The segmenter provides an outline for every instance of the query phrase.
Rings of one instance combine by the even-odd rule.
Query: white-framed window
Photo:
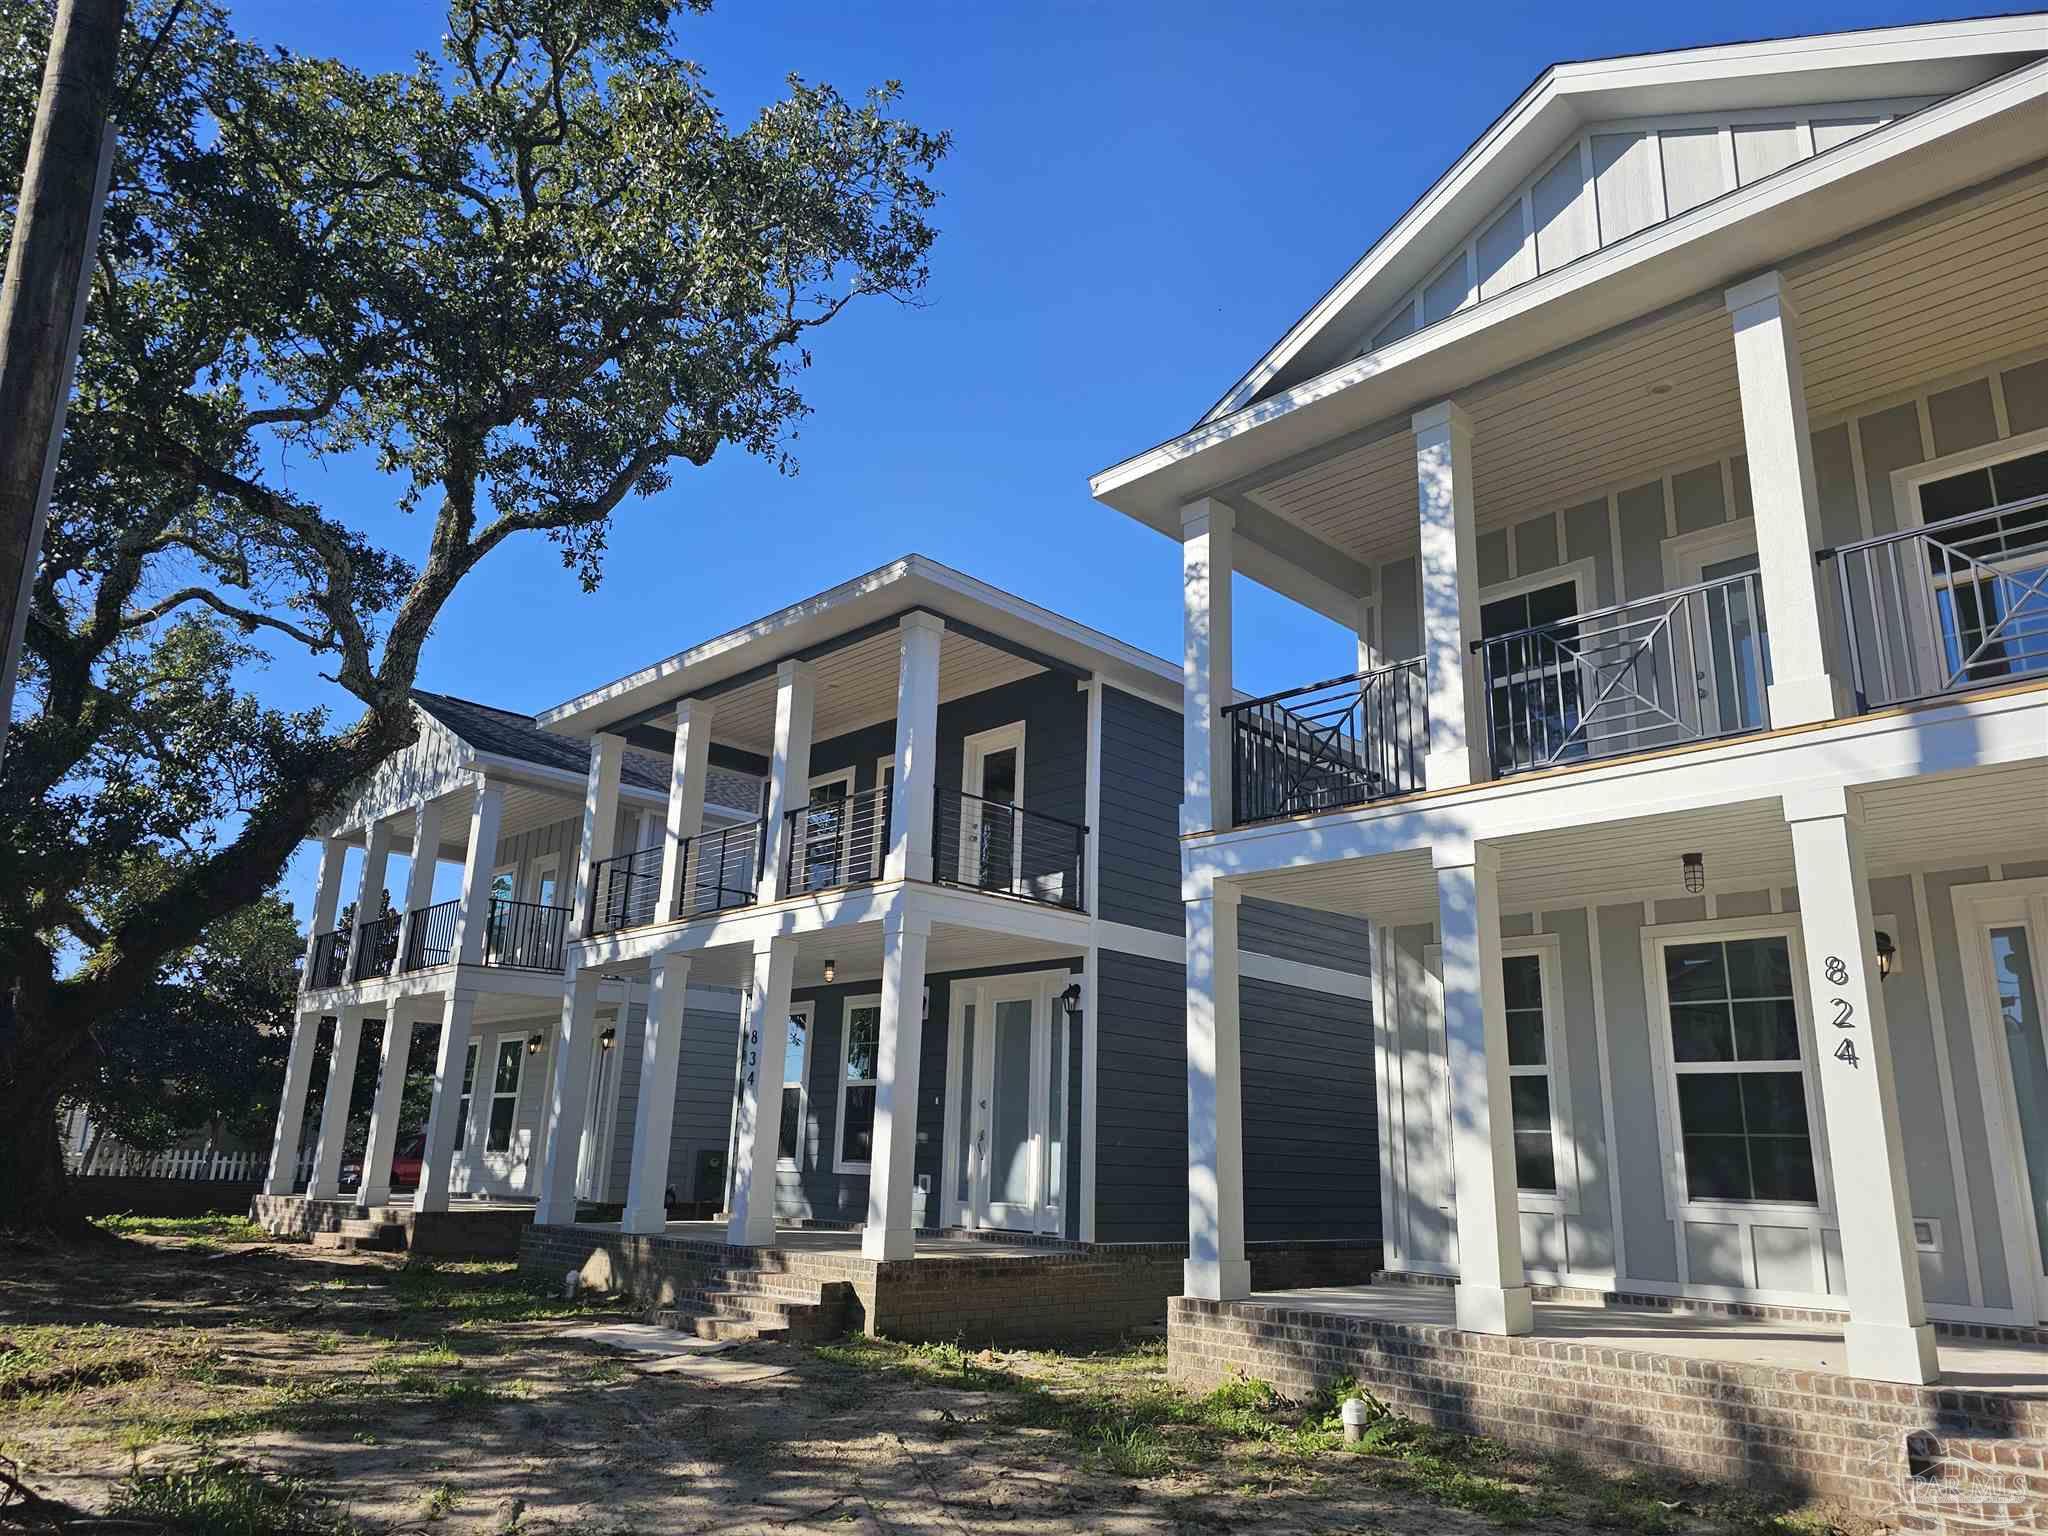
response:
[[[807,1119],[807,1076],[814,1004],[806,1002],[792,1005],[787,1019],[783,1043],[783,1064],[778,1143],[778,1166],[799,1169],[802,1159]]]
[[[508,864],[494,869],[491,881],[489,893],[492,899],[509,901],[517,898],[517,864]]]
[[[461,1152],[465,1145],[479,1055],[479,1041],[471,1038],[466,1048],[456,1115],[454,1149]]]
[[[1585,610],[1594,588],[1590,561],[1576,561],[1486,587],[1478,594],[1483,686],[1487,688],[1488,731],[1494,767],[1534,766],[1584,757],[1589,743],[1581,728],[1582,671],[1570,658],[1569,646],[1579,638],[1579,628],[1565,623]],[[1563,626],[1540,635],[1503,639],[1536,626]]]
[[[511,1149],[519,1093],[527,1050],[527,1037],[523,1034],[498,1035],[495,1040],[486,1131],[485,1151],[504,1152]]]
[[[1026,740],[1025,722],[1019,721],[967,736],[963,740],[962,797],[958,819],[957,877],[963,884],[989,889],[1015,890],[1022,873],[1022,841],[1020,820],[1008,808],[1023,805]]]
[[[1789,1210],[1811,1214],[1827,1207],[1811,1034],[1799,988],[1800,958],[1796,928],[1776,924],[1686,925],[1683,932],[1649,937],[1654,967],[1648,981],[1658,1005],[1659,1055],[1665,1067],[1668,1140],[1674,1156],[1675,1194],[1682,1206]]]
[[[834,1166],[836,1172],[865,1172],[870,1168],[873,1146],[879,1055],[881,999],[879,994],[848,998],[843,1007],[835,1125]]]
[[[536,860],[531,868],[528,879],[528,900],[537,905],[550,906],[557,904],[557,893],[559,888],[560,854],[548,854]]]
[[[823,890],[842,884],[846,880],[852,822],[849,803],[855,794],[855,769],[851,767],[816,776],[809,779],[806,814],[800,819],[796,834],[801,873],[796,885],[799,890]]]
[[[1571,1149],[1564,1120],[1563,1067],[1563,1033],[1557,1018],[1556,976],[1558,947],[1554,935],[1542,941],[1503,945],[1503,1005],[1506,1027],[1510,1109],[1518,1191],[1524,1208],[1549,1208],[1549,1202],[1565,1203],[1572,1185],[1567,1166]]]

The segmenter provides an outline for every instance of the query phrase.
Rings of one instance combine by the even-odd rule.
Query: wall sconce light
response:
[[[544,1036],[538,1032],[529,1037],[527,1044],[528,1055],[537,1055],[542,1050],[544,1043]]]
[[[1875,934],[1875,948],[1878,972],[1881,983],[1890,980],[1898,951],[1890,933],[1879,929]]]
[[[1059,1000],[1070,1018],[1080,1015],[1083,994],[1081,985],[1077,982],[1072,982],[1059,995]]]
[[[607,1027],[599,1034],[598,1041],[601,1050],[610,1051],[616,1043],[616,1027]]]
[[[1706,883],[1703,854],[1698,852],[1682,854],[1682,864],[1684,889],[1690,894],[1699,894],[1704,891]]]
[[[828,957],[823,963],[822,976],[825,984],[832,984],[836,977],[836,960]]]

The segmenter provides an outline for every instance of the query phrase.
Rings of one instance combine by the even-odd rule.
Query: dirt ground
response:
[[[56,1530],[116,1510],[126,1531],[554,1533],[700,1532],[1213,1533],[1460,1532],[1464,1530],[1828,1532],[1825,1511],[1782,1511],[1727,1491],[1628,1480],[1391,1420],[1375,1425],[1366,1454],[1343,1450],[1330,1404],[1284,1405],[1250,1382],[1198,1400],[1166,1387],[1160,1339],[1097,1355],[979,1354],[851,1340],[821,1347],[755,1343],[716,1358],[773,1370],[757,1381],[706,1380],[565,1332],[634,1315],[603,1297],[570,1304],[525,1287],[507,1264],[426,1265],[263,1240],[243,1223],[132,1223],[85,1247],[0,1240],[0,1458],[43,1505],[0,1499],[0,1529]]]

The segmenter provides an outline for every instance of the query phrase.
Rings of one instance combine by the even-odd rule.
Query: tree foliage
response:
[[[290,852],[358,777],[417,734],[409,696],[425,643],[455,586],[507,538],[544,536],[584,588],[599,582],[611,517],[729,446],[787,468],[813,333],[862,298],[914,299],[926,282],[935,171],[948,141],[899,117],[893,83],[853,99],[800,78],[744,125],[729,123],[673,30],[694,9],[657,0],[452,0],[439,50],[383,75],[238,39],[210,0],[133,6],[115,169],[93,278],[78,380],[32,603],[21,685],[25,701],[0,776],[0,1113],[26,1126],[92,1068],[94,1022],[137,1004],[212,925],[270,889]],[[48,5],[12,5],[0,19],[0,237],[11,222],[48,23]],[[345,708],[278,710],[247,691],[252,668],[281,646],[316,655]],[[0,1225],[55,1210],[47,1156],[0,1132]],[[300,466],[364,456],[384,473],[385,506],[327,505]]]

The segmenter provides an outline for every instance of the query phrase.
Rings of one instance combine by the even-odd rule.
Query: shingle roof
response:
[[[411,695],[419,707],[469,745],[491,754],[582,775],[588,774],[590,749],[586,742],[541,730],[532,716],[446,695],[415,689]],[[621,782],[665,794],[669,787],[670,765],[653,754],[628,747],[622,755]]]

